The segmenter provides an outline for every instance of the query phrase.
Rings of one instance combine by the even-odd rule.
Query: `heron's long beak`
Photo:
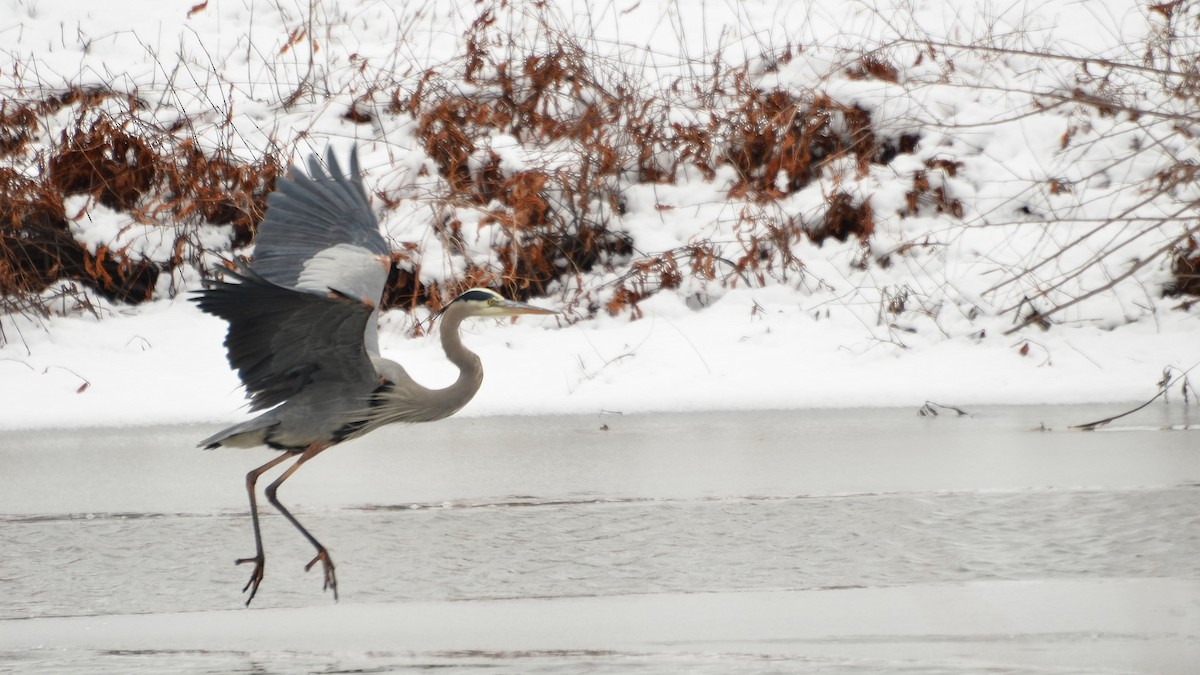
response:
[[[507,300],[501,305],[501,309],[505,315],[523,315],[527,314],[544,315],[552,315],[560,313],[553,310],[546,309],[525,303],[511,300]]]

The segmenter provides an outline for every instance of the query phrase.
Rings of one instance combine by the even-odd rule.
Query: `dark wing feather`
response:
[[[341,244],[357,245],[373,254],[388,256],[390,251],[382,235],[361,179],[361,172],[356,149],[350,155],[350,171],[345,175],[330,148],[326,157],[328,174],[314,155],[308,159],[308,176],[291,167],[286,178],[278,180],[274,192],[269,196],[266,214],[258,229],[251,268],[261,277],[280,286],[295,288],[305,263],[321,252]],[[381,267],[379,274],[386,279],[387,270]],[[384,286],[382,278],[377,286]]]
[[[203,311],[225,319],[229,324],[225,344],[231,366],[237,370],[250,398],[250,410],[260,410],[280,404],[313,383],[333,383],[359,385],[368,388],[378,384],[378,377],[365,349],[363,336],[372,308],[354,299],[335,293],[325,296],[292,290],[270,282],[250,269],[227,273],[225,278],[237,281],[211,281],[194,299]]]

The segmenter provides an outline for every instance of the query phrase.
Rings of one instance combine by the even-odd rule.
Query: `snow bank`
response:
[[[1078,62],[1041,58],[1045,48],[1065,57],[1121,60],[1153,39],[1159,16],[1123,2],[1050,2],[1004,10],[987,3],[908,6],[902,2],[704,4],[694,13],[666,0],[621,6],[562,0],[549,7],[603,61],[642,68],[647,86],[704,70],[714,49],[729,63],[747,63],[759,86],[827,95],[872,113],[875,132],[885,142],[919,131],[914,151],[859,175],[847,161],[831,161],[816,181],[767,207],[729,198],[732,170],[721,166],[710,180],[685,167],[675,184],[622,184],[620,228],[646,256],[707,240],[732,260],[759,222],[736,214],[762,208],[771,218],[817,221],[831,191],[842,190],[871,205],[876,229],[868,243],[796,240],[786,254],[800,263],[751,283],[731,277],[726,284],[689,281],[640,302],[641,320],[606,315],[569,325],[550,319],[468,326],[467,343],[480,352],[489,375],[466,415],[919,405],[923,402],[1035,404],[1146,399],[1154,394],[1165,367],[1185,371],[1200,359],[1198,313],[1160,295],[1170,273],[1159,251],[1193,224],[1189,184],[1148,196],[1144,188],[1172,162],[1194,162],[1200,152],[1171,131],[1172,119],[1102,114],[1060,98],[1081,76]],[[103,9],[15,2],[11,21],[19,27],[4,48],[18,66],[0,75],[0,88],[19,93],[100,84],[135,93],[162,125],[191,124],[200,143],[248,156],[277,144],[303,151],[359,143],[370,188],[407,200],[381,215],[392,242],[423,251],[422,281],[443,281],[470,264],[495,265],[490,226],[464,212],[464,253],[451,253],[431,231],[427,197],[444,181],[402,115],[357,125],[343,117],[358,93],[393,74],[415,82],[423,68],[452,61],[479,9],[471,2],[392,5],[347,1],[309,17],[307,4],[200,4],[193,11],[149,0]],[[101,317],[0,317],[0,429],[235,420],[243,399],[222,355],[223,326],[171,291],[197,285],[195,270],[160,277],[156,301],[129,309],[97,303]],[[71,198],[72,234],[90,250],[104,242],[160,260],[173,253],[172,241],[157,226],[132,223],[89,199]],[[414,319],[394,311],[383,318],[382,348],[422,381],[434,385],[453,379],[431,339],[405,337]],[[572,161],[557,147],[532,148],[503,133],[488,141],[506,172]],[[1156,265],[1056,315],[1053,330],[1003,334],[1036,309],[1086,295],[1152,258]],[[1133,97],[1166,114],[1179,105],[1123,70],[1104,95]],[[867,52],[897,67],[896,82],[847,74]],[[683,124],[722,114],[680,97],[671,113]],[[625,269],[589,276],[585,290],[606,298]],[[299,81],[325,91],[279,106]],[[503,15],[514,31],[531,30],[517,12]],[[929,189],[913,197],[917,172],[924,172]],[[43,133],[66,126],[67,119],[44,119]],[[226,236],[213,230],[196,233],[209,243]],[[566,292],[541,304],[562,306]]]

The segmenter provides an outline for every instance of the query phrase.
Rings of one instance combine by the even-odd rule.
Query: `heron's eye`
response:
[[[493,297],[488,299],[487,304],[490,306],[495,305],[497,301],[497,299]]]

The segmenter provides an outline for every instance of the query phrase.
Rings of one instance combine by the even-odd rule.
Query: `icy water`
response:
[[[272,452],[194,449],[212,427],[9,432],[0,444],[0,672],[407,672],[436,667],[462,672],[679,672],[988,673],[1191,672],[1200,661],[1200,433],[1194,409],[1155,407],[1090,434],[1067,428],[1122,410],[1123,406],[973,409],[968,416],[919,417],[914,410],[795,411],[672,415],[463,419],[383,431],[330,451],[302,469],[279,495],[330,549],[337,566],[341,602],[322,592],[318,571],[304,573],[312,549],[286,521],[263,506],[267,575],[251,609],[242,608],[240,591],[250,571],[232,561],[254,552],[242,477]]]

